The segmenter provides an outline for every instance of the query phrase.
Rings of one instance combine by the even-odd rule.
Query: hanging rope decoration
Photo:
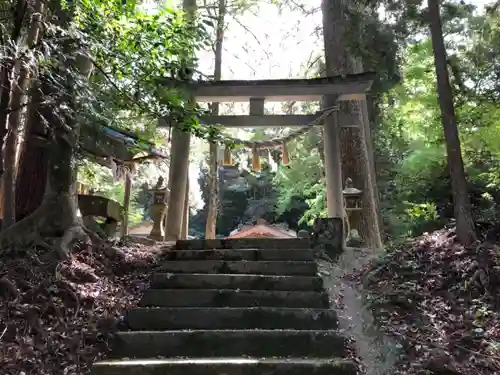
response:
[[[108,157],[108,165],[110,168],[112,173],[113,179],[113,181],[124,181],[126,177],[132,178],[132,175],[134,171],[133,164],[127,164],[127,165],[120,163],[115,162],[115,161],[112,157]]]
[[[307,133],[331,114],[339,109],[339,105],[335,105],[317,112],[317,114],[321,113],[317,118],[310,123],[300,129],[293,132],[283,137],[273,139],[265,141],[253,141],[235,138],[227,136],[223,136],[222,143],[225,144],[223,165],[232,165],[232,158],[231,154],[233,145],[241,145],[252,150],[252,170],[258,173],[261,171],[260,156],[258,151],[261,149],[269,149],[282,148],[282,164],[286,166],[289,165],[290,159],[287,144],[299,137]]]
[[[255,145],[252,149],[252,170],[255,172],[260,173],[261,171],[261,164],[260,159],[259,150]]]
[[[282,163],[284,166],[288,166],[289,164],[289,155],[288,151],[287,144],[288,143],[284,142],[282,148]]]
[[[223,165],[226,166],[231,166],[232,164],[232,158],[231,147],[228,145],[227,144],[224,150]]]

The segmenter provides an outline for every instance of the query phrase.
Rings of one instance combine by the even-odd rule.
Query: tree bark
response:
[[[11,225],[16,221],[15,206],[16,197],[15,192],[15,186],[18,157],[18,144],[21,127],[23,107],[26,95],[25,94],[30,82],[31,74],[30,67],[26,65],[23,61],[17,61],[20,63],[19,76],[17,82],[12,89],[11,98],[11,112],[8,117],[9,129],[8,135],[5,144],[4,160],[3,195],[2,197],[3,201],[3,229]],[[39,0],[35,4],[34,11],[30,23],[27,40],[28,47],[31,48],[37,43],[39,33],[41,14],[43,10],[43,2]]]
[[[77,200],[75,192],[76,176],[75,149],[79,134],[79,124],[70,116],[64,116],[60,113],[56,113],[62,102],[58,102],[40,106],[41,116],[46,120],[50,127],[52,135],[51,140],[47,145],[48,157],[48,169],[45,192],[42,203],[33,214],[16,223],[5,230],[0,235],[0,248],[4,251],[13,251],[21,249],[30,243],[35,243],[46,238],[57,238],[53,248],[61,259],[68,258],[71,244],[77,240],[88,240],[82,224],[77,216]],[[71,81],[66,84],[67,93],[60,98],[71,106],[73,102],[71,96]],[[55,87],[50,91],[55,92]]]
[[[24,142],[21,144],[16,183],[16,220],[18,221],[32,214],[39,207],[42,202],[45,190],[48,170],[48,149],[47,144],[42,140],[47,138],[47,132],[43,124],[43,120],[40,114],[42,98],[48,93],[47,85],[43,79],[39,79],[40,87],[32,87],[30,95],[31,101],[28,107],[27,123],[25,133]]]
[[[3,147],[5,138],[8,132],[8,118],[10,106],[11,94],[11,89],[13,77],[13,62],[4,60],[2,63],[2,67],[0,70],[1,77],[2,91],[0,99],[0,149],[4,148]],[[3,151],[0,157],[0,177],[2,177],[5,171],[4,168]],[[3,187],[2,192],[3,194]]]
[[[168,184],[169,194],[167,212],[166,212],[164,241],[174,241],[182,239],[182,225],[184,221],[185,207],[185,196],[189,178],[189,156],[191,133],[180,128],[177,123],[173,129],[171,142],[170,159],[170,166]],[[183,8],[185,15],[185,20],[188,25],[194,26],[193,22],[196,15],[197,7],[196,0],[183,0]],[[191,68],[185,78],[191,79],[192,71]],[[189,102],[194,105],[194,97],[190,97]]]
[[[374,167],[372,139],[370,126],[364,113],[364,103],[357,101],[340,103],[340,110],[348,114],[347,118],[359,116],[359,127],[342,128],[340,132],[342,155],[342,174],[344,180],[349,177],[353,180],[354,186],[363,191],[362,202],[363,209],[362,214],[351,220],[351,228],[357,229],[368,246],[378,248],[382,246],[378,209],[378,194]],[[325,54],[326,74],[331,75],[345,75],[351,73],[360,73],[362,69],[361,65],[348,50],[345,39],[353,36],[347,35],[348,21],[346,9],[348,5],[346,0],[323,0],[323,26],[325,42]]]
[[[209,147],[209,168],[208,185],[209,191],[207,205],[208,205],[206,226],[205,229],[205,239],[216,239],[216,227],[218,208],[218,181],[217,177],[218,161],[218,144],[215,142],[210,142]]]
[[[446,52],[443,35],[439,4],[439,0],[428,0],[430,28],[433,48],[437,83],[438,96],[445,139],[447,152],[447,159],[450,176],[456,221],[456,230],[457,236],[460,242],[465,245],[469,245],[477,240],[468,192],[467,182],[465,174],[457,123],[453,100],[453,95],[447,69],[446,56]]]
[[[130,172],[125,175],[124,198],[123,202],[124,214],[121,230],[121,235],[122,237],[129,234],[128,233],[130,202],[132,183],[131,174],[135,167],[132,163],[130,166]]]
[[[8,122],[8,118],[10,110],[11,98],[11,86],[14,78],[13,76],[15,65],[15,52],[9,49],[1,62],[1,72],[2,94],[0,102],[0,124],[1,134],[3,138],[7,134]],[[12,45],[16,45],[20,41],[22,30],[22,26],[27,7],[27,2],[24,0],[18,0],[13,8],[13,12],[12,16],[13,21],[11,37],[11,41]],[[1,145],[3,146],[3,141]]]
[[[65,55],[72,55],[76,57],[75,62],[71,59],[60,61],[57,74],[62,78],[64,87],[61,95],[61,86],[55,87],[49,82],[45,82],[48,94],[60,94],[55,103],[45,103],[40,106],[41,115],[50,127],[51,135],[48,145],[48,168],[46,188],[42,203],[34,213],[3,231],[0,235],[0,248],[3,252],[23,249],[28,244],[32,244],[49,237],[55,238],[54,249],[61,259],[66,259],[69,255],[72,244],[76,241],[89,241],[81,220],[77,217],[76,174],[76,147],[78,142],[80,125],[75,117],[78,110],[75,98],[75,80],[68,72],[77,70],[85,80],[91,75],[92,65],[87,58],[77,53],[72,41],[67,41],[63,48]],[[60,27],[65,28],[69,25],[72,15],[63,9],[57,1],[53,10]],[[75,64],[68,70],[67,64]]]
[[[3,228],[7,228],[15,222],[15,176],[17,168],[18,142],[21,125],[21,116],[22,112],[20,108],[24,99],[24,93],[27,88],[29,81],[29,73],[26,68],[21,68],[18,81],[12,89],[11,101],[13,109],[8,118],[9,130],[5,143],[4,152],[4,174],[2,182],[3,216]]]
[[[181,238],[183,239],[187,239],[189,234],[189,221],[190,217],[189,196],[189,190],[190,186],[189,182],[189,178],[188,176],[187,182],[184,201],[184,212],[182,220],[181,234]]]
[[[0,101],[0,178],[2,177],[5,171],[5,164],[4,157],[5,153],[4,146],[5,139],[8,134],[8,120],[11,107],[12,84],[14,79],[15,57],[15,52],[8,48],[5,55],[0,61],[0,83],[2,86]],[[24,0],[18,0],[13,8],[13,12],[12,16],[13,22],[10,42],[15,46],[19,42],[21,35],[23,22],[27,7],[27,2]],[[3,199],[0,198],[0,213],[3,217]],[[3,196],[3,183],[0,182],[0,196]]]
[[[207,218],[205,233],[205,239],[215,239],[216,235],[216,228],[218,205],[218,181],[217,177],[218,165],[218,144],[215,142],[210,142],[209,157],[209,186]],[[224,40],[224,33],[226,9],[226,0],[219,0],[218,12],[216,30],[215,53],[214,76],[214,80],[220,80],[221,78],[223,42]],[[212,103],[211,109],[213,114],[216,115],[219,113],[219,103]]]

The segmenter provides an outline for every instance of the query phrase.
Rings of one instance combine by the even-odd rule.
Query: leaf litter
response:
[[[490,226],[488,232],[482,236],[482,242],[470,247],[461,246],[457,241],[454,229],[445,229],[424,235],[384,254],[385,255],[344,277],[357,284],[363,291],[366,306],[372,311],[380,330],[397,341],[400,355],[392,374],[431,375],[483,375],[500,373],[500,250],[496,245],[500,232],[497,228]]]
[[[158,247],[129,242],[114,246],[104,243],[98,246],[82,248],[72,254],[69,260],[62,262],[56,260],[45,250],[33,250],[17,258],[7,257],[0,258],[0,365],[2,375],[89,375],[91,364],[107,355],[111,339],[122,323],[121,318],[124,311],[136,305],[143,292],[149,285],[149,275],[158,262],[162,252]]]

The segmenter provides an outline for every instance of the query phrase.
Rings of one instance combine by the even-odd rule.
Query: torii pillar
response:
[[[183,238],[183,232],[187,232],[186,210],[188,210],[188,205],[186,197],[188,193],[189,159],[191,135],[189,131],[182,131],[178,126],[174,126],[172,133],[170,157],[170,165],[168,186],[170,191],[167,210],[164,241],[175,241]],[[193,19],[196,11],[196,0],[184,0],[183,5],[189,22]]]
[[[324,152],[324,162],[326,186],[326,193],[327,213],[329,218],[343,218],[344,213],[343,206],[343,185],[341,155],[340,130],[340,124],[338,118],[338,112],[334,111],[325,119],[323,132]],[[337,104],[337,96],[325,96],[323,100],[323,104],[326,109]]]
[[[191,134],[175,127],[172,132],[170,158],[170,163],[168,187],[170,191],[169,195],[165,227],[165,241],[174,241],[182,239],[182,229],[185,210],[185,205],[188,180],[189,166],[189,162],[190,140]]]

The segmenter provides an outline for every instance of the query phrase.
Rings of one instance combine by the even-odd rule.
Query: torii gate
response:
[[[306,126],[316,119],[321,114],[305,115],[264,115],[264,102],[307,101],[323,101],[324,107],[330,107],[341,101],[357,101],[366,102],[366,94],[370,89],[376,74],[368,72],[366,73],[310,79],[250,80],[245,81],[233,80],[202,82],[193,82],[188,88],[198,103],[215,102],[250,102],[250,110],[248,115],[229,116],[225,115],[208,115],[200,118],[200,122],[208,124],[218,124],[228,127],[246,127],[265,126],[269,127]],[[187,201],[190,134],[174,127],[171,140],[169,184],[170,195],[167,210],[165,240],[170,241],[186,238],[187,233],[187,224],[189,209]],[[339,135],[341,127],[358,127],[363,125],[362,115],[347,116],[341,112],[333,112],[324,122],[324,141],[327,207],[328,218],[343,218],[343,195],[340,139]]]

